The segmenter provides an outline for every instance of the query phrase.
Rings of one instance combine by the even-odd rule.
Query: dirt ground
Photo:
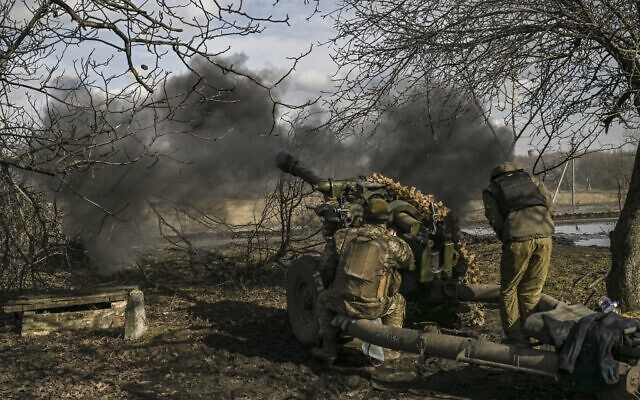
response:
[[[55,333],[45,337],[23,338],[19,335],[15,316],[5,314],[0,321],[0,399],[425,399],[592,399],[591,395],[581,394],[565,382],[546,377],[468,365],[441,359],[422,360],[418,355],[405,354],[399,359],[374,369],[357,350],[354,343],[346,346],[336,367],[327,367],[311,358],[309,349],[297,343],[290,330],[286,313],[284,286],[287,267],[277,266],[241,271],[219,266],[199,271],[181,270],[169,264],[145,271],[146,276],[131,273],[113,283],[136,283],[144,290],[149,330],[142,340],[125,342],[120,331]],[[591,305],[605,287],[597,279],[606,273],[610,255],[607,249],[583,248],[557,244],[554,249],[551,274],[544,292],[572,303],[586,301]],[[477,255],[483,272],[482,283],[497,283],[498,243],[475,243],[470,247]],[[465,332],[500,340],[499,319],[496,308],[486,307],[486,325],[477,328],[449,325]],[[412,315],[406,325],[420,327],[419,317]]]

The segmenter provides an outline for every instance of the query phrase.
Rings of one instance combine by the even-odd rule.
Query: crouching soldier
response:
[[[312,354],[331,365],[337,359],[337,343],[339,328],[332,326],[332,321],[336,315],[357,319],[372,319],[381,318],[383,324],[401,328],[404,321],[406,301],[399,292],[401,276],[397,269],[411,269],[414,263],[413,254],[409,245],[388,230],[386,224],[390,215],[390,205],[383,199],[375,198],[370,201],[365,210],[363,226],[340,229],[334,235],[337,256],[339,261],[334,280],[330,287],[319,294],[317,305],[318,316],[322,341],[321,346],[313,349]]]

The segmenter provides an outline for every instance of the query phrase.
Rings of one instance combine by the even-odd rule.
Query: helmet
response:
[[[366,207],[365,214],[365,218],[367,222],[380,223],[384,223],[389,219],[391,211],[389,203],[385,200],[381,198],[376,197],[369,201]]]

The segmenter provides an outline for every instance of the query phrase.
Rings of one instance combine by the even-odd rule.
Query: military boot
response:
[[[322,347],[314,347],[311,352],[313,357],[324,362],[329,366],[333,365],[337,358],[337,342],[336,338],[329,339],[325,338],[322,342]]]

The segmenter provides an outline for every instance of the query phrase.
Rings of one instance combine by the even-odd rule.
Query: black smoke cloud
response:
[[[454,90],[436,89],[421,95],[416,95],[411,103],[391,110],[372,139],[374,149],[371,155],[371,168],[393,178],[401,180],[403,184],[416,187],[425,193],[432,194],[460,215],[465,212],[470,199],[477,197],[488,183],[490,171],[495,164],[512,159],[514,155],[508,152],[514,137],[508,128],[489,125],[475,102],[467,100]]]
[[[325,128],[317,128],[325,122],[321,118],[323,111],[315,106],[310,112],[292,124],[292,132],[284,143],[285,149],[293,153],[308,166],[321,177],[339,179],[370,175],[371,173],[369,158],[360,139],[353,136],[341,140],[330,131]]]
[[[211,67],[205,62],[195,62],[191,67],[199,74],[189,73],[169,79],[163,92],[166,115],[160,115],[161,124],[153,123],[159,115],[146,112],[127,117],[115,113],[106,117],[121,139],[107,147],[109,160],[127,165],[85,169],[66,176],[64,185],[55,187],[55,193],[65,206],[65,225],[70,234],[81,237],[96,263],[107,266],[131,261],[131,250],[153,244],[159,236],[158,218],[152,206],[183,204],[207,210],[216,209],[216,197],[255,197],[265,193],[280,173],[275,166],[275,155],[283,148],[290,150],[324,177],[346,178],[379,172],[433,195],[454,209],[462,210],[470,198],[480,192],[493,165],[508,158],[499,149],[507,148],[511,137],[505,129],[491,129],[474,107],[447,91],[433,92],[428,96],[417,96],[414,102],[392,109],[371,138],[352,137],[339,141],[329,130],[316,128],[322,122],[311,117],[292,122],[291,134],[285,135],[281,127],[276,128],[276,135],[265,135],[273,125],[272,104],[267,92],[247,79]],[[77,132],[89,125],[93,115],[71,115],[62,130]],[[227,61],[242,70],[246,58],[239,56]],[[90,199],[116,214],[111,217],[85,199]],[[152,156],[128,163],[142,152]],[[261,75],[268,79],[271,72],[262,71]]]
[[[279,176],[274,164],[275,155],[282,147],[282,137],[269,133],[273,123],[272,104],[266,91],[245,78],[216,69],[205,62],[197,61],[190,67],[197,72],[170,78],[163,92],[165,106],[154,114],[150,111],[126,117],[115,113],[106,116],[110,126],[117,126],[113,133],[120,138],[108,146],[106,151],[109,162],[122,165],[84,169],[65,176],[65,184],[51,183],[57,197],[64,205],[64,223],[68,233],[81,239],[96,263],[105,266],[131,261],[132,249],[144,248],[157,242],[160,232],[155,209],[172,210],[171,204],[183,204],[203,210],[215,210],[223,216],[224,210],[216,209],[215,198],[258,196],[267,190],[266,183]],[[77,133],[88,129],[94,114],[81,115],[75,113],[57,121],[57,130]],[[226,61],[241,70],[246,58],[239,56]],[[108,215],[93,202],[115,215]],[[147,156],[133,162],[141,153]],[[111,137],[98,138],[107,143]],[[154,125],[154,119],[163,121]]]
[[[312,127],[322,125],[320,120],[308,119],[297,125],[296,135],[290,143],[304,162],[325,177],[342,178],[371,175],[375,170],[408,186],[414,186],[427,194],[432,194],[461,216],[468,211],[469,200],[479,197],[484,187],[488,184],[490,171],[496,163],[514,159],[510,150],[513,139],[512,133],[506,126],[494,126],[488,123],[483,112],[473,100],[469,100],[456,90],[443,88],[420,92],[416,91],[409,102],[399,105],[387,106],[379,125],[371,135],[365,137],[353,134],[338,142],[330,132]],[[311,115],[321,115],[320,111]]]

